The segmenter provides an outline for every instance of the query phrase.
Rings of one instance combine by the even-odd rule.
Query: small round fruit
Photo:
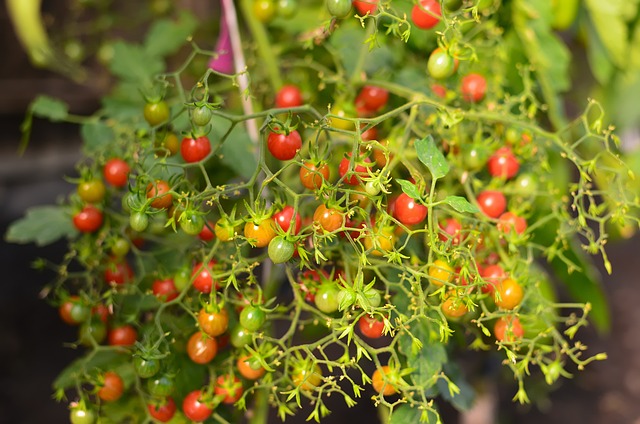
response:
[[[418,28],[425,29],[430,29],[437,25],[441,18],[441,9],[440,2],[436,0],[420,0],[418,4],[414,5],[411,12],[411,18],[413,22]]]
[[[519,170],[520,165],[518,160],[509,147],[501,147],[489,158],[487,164],[489,173],[494,177],[509,179],[515,177]]]
[[[519,283],[511,278],[507,278],[495,287],[495,302],[497,306],[503,309],[511,310],[517,307],[522,301],[524,294],[523,290]]]
[[[482,293],[494,293],[496,287],[500,285],[507,277],[506,273],[500,265],[489,265],[480,270],[480,276],[488,283],[481,287]]]
[[[168,302],[178,297],[179,293],[176,287],[173,279],[169,278],[170,279],[159,280],[155,280],[152,285],[152,292],[160,301],[164,302]]]
[[[231,330],[230,334],[231,344],[235,347],[239,349],[253,342],[253,332],[249,331],[240,325],[238,324]]]
[[[86,233],[92,233],[97,231],[102,226],[103,220],[103,215],[102,211],[94,206],[90,205],[86,205],[80,212],[73,216],[73,223],[76,228],[81,232]]]
[[[77,187],[77,192],[79,196],[84,202],[89,203],[97,203],[101,202],[104,198],[106,192],[106,188],[103,182],[97,178],[93,180],[85,181],[79,183]]]
[[[428,274],[430,278],[431,283],[436,286],[441,286],[452,281],[454,275],[454,271],[448,263],[440,259],[436,259],[433,263],[428,270]]]
[[[360,331],[364,336],[368,338],[375,339],[382,337],[384,329],[384,322],[376,317],[372,317],[368,315],[365,315],[360,318],[358,322],[358,326]]]
[[[158,209],[165,209],[170,207],[173,203],[173,198],[171,193],[169,193],[171,189],[167,182],[162,180],[157,180],[153,183],[149,183],[147,187],[146,196],[149,199],[153,199],[151,206]]]
[[[268,249],[268,254],[273,263],[278,264],[283,263],[289,261],[293,257],[295,250],[295,246],[293,242],[287,239],[283,236],[276,236],[269,242]]]
[[[339,304],[338,300],[338,296],[339,290],[335,283],[331,282],[327,282],[320,285],[317,292],[315,296],[315,304],[318,309],[323,313],[330,314],[338,310]]]
[[[350,0],[325,0],[326,7],[330,14],[335,17],[341,19],[346,17],[350,15],[352,5]]]
[[[301,90],[297,86],[293,85],[283,85],[276,95],[275,104],[277,108],[294,108],[303,105],[303,98]]]
[[[505,211],[507,204],[504,194],[498,191],[490,190],[485,190],[478,195],[477,200],[480,210],[487,216],[495,219],[499,217]]]
[[[451,76],[455,70],[455,63],[454,58],[440,48],[438,48],[431,53],[427,63],[427,69],[432,78],[437,79],[445,79]]]
[[[452,245],[459,245],[461,240],[461,236],[462,226],[459,220],[455,218],[448,218],[443,222],[439,223],[439,227],[441,231],[438,235],[441,241],[446,242],[450,240]]]
[[[209,313],[203,307],[198,314],[198,322],[201,330],[213,338],[221,335],[227,331],[229,320],[229,318],[227,310],[223,308],[216,312]]]
[[[494,325],[494,335],[497,340],[503,342],[512,342],[518,339],[521,339],[524,335],[524,331],[518,318],[513,316],[508,316],[499,318]]]
[[[315,190],[318,189],[322,186],[323,182],[329,179],[330,171],[328,164],[315,164],[312,162],[306,161],[300,169],[300,179],[304,187],[311,190]]]
[[[187,352],[190,359],[197,364],[206,364],[212,361],[217,354],[218,346],[215,338],[209,337],[209,336],[198,331],[189,338],[187,345]]]
[[[343,158],[339,165],[339,172],[340,178],[344,178],[344,183],[351,185],[360,185],[360,179],[367,177],[368,175],[367,167],[361,164],[356,162],[355,166],[351,172],[349,172],[350,162],[351,162],[350,158]],[[371,162],[369,158],[365,158],[361,161],[367,164]],[[346,174],[350,174],[349,176],[345,178]]]
[[[375,13],[377,9],[377,5],[380,0],[353,0],[352,3],[356,9],[359,15],[364,16],[368,13],[370,15]]]
[[[205,105],[192,109],[191,119],[194,125],[199,126],[206,126],[211,120],[213,114],[210,108]]]
[[[268,246],[270,242],[276,235],[275,224],[272,218],[267,218],[257,223],[252,221],[246,222],[244,229],[244,235],[252,246],[260,248]]]
[[[236,377],[232,375],[221,375],[217,378],[214,390],[215,395],[222,397],[221,402],[225,404],[233,404],[240,399],[244,390],[241,381]]]
[[[290,160],[294,158],[299,150],[302,148],[302,140],[298,131],[294,130],[286,134],[284,133],[270,132],[267,141],[267,146],[270,152],[276,159],[283,160]]]
[[[205,136],[201,136],[196,138],[192,137],[184,137],[181,143],[181,154],[185,162],[190,163],[200,162],[208,156],[211,151],[211,145],[209,139]]]
[[[526,231],[527,223],[525,219],[511,212],[505,212],[498,218],[497,229],[503,233],[507,234],[515,230],[516,234],[522,234]]]
[[[321,383],[323,379],[322,374],[322,370],[318,364],[314,364],[312,369],[310,370],[302,368],[293,373],[292,380],[293,384],[297,387],[304,391],[310,391],[316,388]]]
[[[165,101],[160,101],[156,102],[151,102],[146,104],[143,111],[144,117],[147,122],[152,126],[157,126],[165,122],[169,119],[169,107]]]
[[[181,229],[187,234],[195,236],[200,234],[202,232],[205,225],[205,220],[201,213],[191,210],[187,210],[181,214],[178,220]]]
[[[133,326],[129,325],[124,325],[117,327],[115,327],[109,330],[108,335],[108,341],[109,345],[114,346],[130,346],[134,345],[136,341],[138,336],[137,332]]]
[[[207,404],[200,401],[202,396],[201,390],[195,390],[191,392],[184,398],[182,408],[184,415],[189,419],[196,422],[201,422],[207,420],[211,415],[213,411]]]
[[[112,158],[104,164],[103,172],[104,178],[107,183],[114,187],[122,187],[126,186],[129,180],[129,176],[130,168],[128,164],[124,160],[117,158]]]
[[[387,365],[382,366],[382,367],[375,370],[372,376],[372,385],[375,391],[379,393],[384,396],[389,396],[393,395],[397,393],[397,389],[390,381],[385,381],[392,372],[391,368]]]
[[[375,112],[385,106],[389,97],[389,92],[385,89],[377,86],[367,85],[362,88],[355,100],[356,109],[363,109],[368,112]]]
[[[318,223],[324,230],[328,232],[332,232],[337,230],[343,226],[344,217],[342,213],[336,209],[328,208],[325,204],[320,204],[316,209],[313,216],[313,221]]]
[[[157,374],[160,369],[160,362],[158,359],[150,358],[148,359],[141,356],[135,356],[133,360],[133,364],[137,375],[141,378],[149,378]]]
[[[394,217],[404,225],[416,225],[422,222],[427,217],[428,208],[425,206],[419,203],[405,193],[401,193],[395,201]]]
[[[116,373],[112,371],[107,371],[103,376],[103,383],[97,393],[98,397],[102,400],[106,402],[112,402],[118,400],[122,396],[124,389],[124,384],[122,378]]]
[[[150,415],[156,420],[165,423],[171,421],[171,420],[175,414],[177,408],[175,402],[172,397],[166,397],[160,401],[147,404],[147,408]]]
[[[209,294],[214,286],[215,285],[216,287],[218,283],[214,279],[212,274],[213,268],[216,264],[216,261],[212,260],[205,266],[205,264],[201,262],[196,264],[193,269],[192,274],[192,284],[195,289],[205,294]]]
[[[299,233],[301,228],[302,222],[300,215],[296,213],[294,208],[289,205],[285,205],[282,210],[273,215],[274,220],[279,227],[285,232],[289,232],[292,222],[294,223],[294,227],[291,233],[295,235]]]
[[[71,424],[93,424],[97,421],[96,413],[91,409],[84,408],[80,407],[73,407],[70,412],[70,420]]]
[[[247,306],[241,311],[239,319],[240,323],[243,327],[249,331],[254,332],[258,330],[262,327],[266,320],[266,315],[263,309],[258,306]]]
[[[147,389],[150,395],[156,398],[160,397],[164,397],[168,396],[172,394],[175,388],[175,383],[173,377],[165,374],[147,380]]]
[[[482,75],[473,73],[469,74],[462,78],[460,91],[461,89],[462,98],[466,101],[472,103],[477,103],[484,99],[486,93],[487,87],[486,79]]]
[[[266,372],[265,368],[262,367],[259,362],[253,358],[249,355],[244,355],[239,358],[236,363],[238,371],[243,377],[249,380],[256,380],[262,377]]]
[[[441,309],[445,316],[452,318],[459,318],[465,315],[468,311],[468,309],[461,299],[455,295],[449,295],[441,305]]]

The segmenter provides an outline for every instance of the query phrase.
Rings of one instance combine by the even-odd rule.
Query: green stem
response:
[[[268,416],[268,412],[269,408],[267,400],[268,395],[266,387],[265,389],[254,391],[254,405],[252,409],[253,413],[249,421],[249,424],[267,424]]]

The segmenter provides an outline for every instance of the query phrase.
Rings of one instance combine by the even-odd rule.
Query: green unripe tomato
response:
[[[194,125],[199,126],[206,126],[211,120],[213,114],[210,108],[206,106],[200,106],[193,109],[191,119]]]
[[[147,390],[153,397],[160,398],[164,397],[169,396],[174,392],[175,386],[174,379],[170,376],[165,374],[147,380]]]
[[[140,356],[136,356],[133,361],[135,371],[137,375],[141,378],[149,378],[155,375],[160,369],[160,362],[156,359],[146,359]]]
[[[381,301],[381,295],[379,291],[375,289],[372,288],[365,291],[364,295],[366,299],[372,307],[377,307],[380,305]]]
[[[102,343],[106,338],[107,332],[107,328],[105,323],[98,319],[93,319],[84,322],[79,328],[78,341],[83,345],[89,347],[93,346],[92,343],[92,338],[98,344]]]
[[[182,267],[175,273],[173,278],[176,289],[181,292],[190,286],[192,275],[192,269],[188,267]]]
[[[90,316],[91,310],[88,306],[82,303],[78,302],[73,302],[69,312],[70,317],[77,323],[83,322],[87,320]]]
[[[129,223],[132,229],[137,232],[144,232],[147,228],[149,223],[149,219],[145,212],[135,212],[130,215]]]
[[[122,257],[126,256],[130,249],[130,244],[126,239],[122,238],[118,238],[113,241],[110,249],[112,254],[117,257]]]
[[[338,310],[339,304],[338,298],[339,290],[335,283],[331,282],[327,283],[323,283],[319,288],[315,296],[315,303],[317,308],[321,311],[327,314],[330,314]]]
[[[153,127],[157,126],[165,122],[169,119],[169,107],[165,101],[160,101],[158,102],[151,102],[146,104],[143,112],[145,120]]]
[[[268,254],[270,258],[273,262],[277,264],[286,262],[291,259],[294,253],[295,249],[294,243],[288,240],[283,236],[276,236],[269,242],[268,249]]]
[[[182,230],[186,233],[190,235],[198,235],[202,230],[204,228],[205,222],[204,218],[199,214],[194,212],[186,211],[182,213],[179,219],[179,223]]]
[[[352,4],[350,0],[326,0],[325,4],[326,4],[327,9],[331,15],[337,18],[341,19],[349,16],[352,8]]]
[[[247,345],[251,343],[253,339],[253,333],[245,328],[241,325],[237,325],[231,330],[230,335],[230,340],[232,345],[237,348],[242,348]]]
[[[239,318],[241,326],[250,332],[254,332],[258,330],[262,327],[266,320],[266,314],[260,307],[256,306],[246,306],[242,311]]]
[[[277,5],[277,11],[278,15],[286,19],[290,19],[296,14],[298,6],[295,0],[278,0]]]
[[[449,77],[454,73],[455,67],[455,61],[450,55],[445,52],[441,50],[433,51],[428,60],[427,67],[428,71],[432,78],[437,79],[445,79]]]
[[[75,407],[70,412],[70,420],[71,424],[94,424],[97,418],[95,412],[91,409],[79,407]]]

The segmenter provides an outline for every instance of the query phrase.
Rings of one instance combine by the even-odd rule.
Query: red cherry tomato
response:
[[[138,336],[137,332],[133,326],[129,325],[123,325],[118,327],[112,328],[108,333],[108,341],[109,345],[114,346],[130,346],[134,345],[136,341]]]
[[[147,408],[150,415],[156,420],[165,423],[170,421],[173,417],[176,411],[176,405],[172,397],[168,396],[160,402],[156,403],[151,403],[147,404]]]
[[[113,158],[108,161],[104,166],[103,171],[104,177],[106,182],[115,187],[123,187],[127,185],[129,178],[130,167],[124,160],[117,158]]]
[[[352,4],[353,4],[359,15],[363,16],[368,13],[373,15],[376,11],[379,0],[353,0]]]
[[[149,200],[153,198],[153,200],[150,205],[155,208],[160,209],[165,209],[171,207],[173,203],[173,197],[169,192],[171,189],[167,182],[161,180],[157,180],[153,183],[149,183],[147,187],[146,196]]]
[[[129,282],[134,279],[134,273],[132,269],[129,265],[124,259],[118,260],[111,259],[107,264],[104,273],[104,278],[106,283],[110,284],[114,284],[121,285]]]
[[[302,142],[300,134],[295,129],[288,134],[272,132],[268,135],[267,146],[271,154],[276,158],[280,160],[288,160],[293,159],[302,146]]]
[[[199,238],[203,241],[208,242],[214,239],[215,235],[214,231],[211,230],[215,227],[215,223],[212,221],[207,221],[207,223],[203,228],[198,235]]]
[[[507,278],[507,274],[500,265],[490,265],[485,267],[480,270],[480,276],[488,283],[481,287],[482,293],[491,293],[491,294],[495,291],[495,287],[499,285],[501,282]]]
[[[330,232],[336,231],[338,229],[343,225],[344,216],[341,212],[335,209],[327,208],[324,204],[320,204],[316,209],[313,216],[313,221],[318,223],[325,231]]]
[[[307,161],[300,169],[300,179],[304,187],[311,190],[319,189],[322,186],[323,182],[329,179],[330,172],[328,164],[315,164],[311,162]]]
[[[201,390],[195,390],[191,392],[184,398],[182,408],[184,415],[189,419],[196,422],[200,422],[204,421],[211,416],[213,409],[206,404],[200,401],[202,394]]]
[[[487,190],[482,192],[478,195],[477,200],[480,210],[487,216],[491,218],[497,218],[505,211],[507,203],[504,194],[498,191]]]
[[[80,212],[73,216],[73,223],[76,228],[81,232],[86,233],[92,233],[98,230],[102,226],[103,220],[103,215],[102,211],[94,206],[90,205],[86,205]]]
[[[176,287],[173,279],[169,278],[164,280],[157,280],[153,282],[152,287],[153,294],[161,301],[168,302],[178,297],[179,293]]]
[[[461,238],[460,231],[461,233],[462,227],[460,221],[455,218],[448,218],[443,222],[439,223],[439,227],[442,231],[438,234],[440,241],[446,242],[450,240],[453,245],[459,245]]]
[[[374,339],[382,337],[384,328],[384,324],[383,321],[374,317],[370,317],[369,315],[364,315],[359,319],[358,324],[361,333],[366,337]]]
[[[506,234],[514,230],[518,234],[523,234],[527,227],[527,223],[525,219],[511,212],[504,212],[498,219],[497,227],[499,231]]]
[[[499,318],[494,325],[494,335],[497,340],[503,342],[512,342],[518,339],[521,339],[524,335],[524,331],[520,322],[518,318],[513,316],[508,316]]]
[[[403,225],[415,225],[421,223],[426,218],[428,210],[426,206],[420,204],[405,193],[401,193],[395,200],[394,205],[394,215]]]
[[[232,404],[238,401],[242,395],[243,391],[243,387],[241,382],[238,378],[231,375],[222,375],[217,378],[215,387],[214,391],[217,396],[224,396],[222,403],[228,404]]]
[[[359,178],[363,178],[368,176],[367,167],[363,165],[356,162],[356,163],[350,177],[344,178],[345,176],[349,171],[350,162],[350,158],[344,158],[343,158],[339,165],[339,172],[340,178],[343,178],[345,183],[351,185],[359,185],[360,183]],[[369,158],[364,158],[361,162],[369,163],[371,162]],[[350,157],[351,154],[347,155]]]
[[[473,73],[469,74],[462,78],[461,83],[461,93],[464,100],[471,103],[476,103],[481,101],[485,97],[487,86],[486,80],[483,76],[478,74]]]
[[[375,112],[385,106],[388,100],[389,94],[387,90],[376,86],[367,85],[362,88],[355,100],[355,105],[357,109],[363,109],[367,112]]]
[[[190,359],[197,364],[206,364],[212,361],[217,354],[218,350],[216,339],[198,331],[189,338],[187,345],[187,352]]]
[[[292,108],[300,106],[303,104],[303,98],[301,90],[297,86],[293,85],[284,85],[278,92],[275,99],[275,103],[276,107],[281,108]]]
[[[192,275],[193,281],[193,287],[197,290],[205,294],[210,293],[214,285],[218,288],[218,282],[213,279],[212,272],[214,265],[215,267],[216,262],[215,260],[211,260],[206,267],[202,262],[196,264],[193,269]]]
[[[413,22],[418,28],[425,29],[430,29],[437,25],[441,18],[441,9],[440,2],[436,0],[420,0],[418,4],[414,5],[411,12],[411,18]]]
[[[201,136],[196,138],[186,137],[181,141],[181,154],[186,163],[191,163],[198,162],[206,158],[211,151],[211,145],[209,139],[205,136]]]
[[[118,400],[122,396],[124,389],[124,384],[122,378],[116,373],[112,371],[107,371],[103,376],[104,381],[101,387],[98,391],[97,394],[99,398],[106,402],[112,402]]]
[[[492,176],[509,179],[517,175],[520,166],[518,160],[509,147],[501,147],[489,158],[487,163],[489,172]]]
[[[294,234],[298,234],[301,228],[302,224],[300,215],[296,213],[293,207],[287,204],[281,211],[276,213],[273,217],[276,223],[284,232],[288,232],[292,221],[292,220],[296,223],[292,232]]]

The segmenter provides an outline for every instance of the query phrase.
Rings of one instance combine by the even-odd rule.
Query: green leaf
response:
[[[587,45],[587,56],[592,73],[596,78],[600,84],[608,84],[615,70],[615,67],[609,58],[605,47],[599,37],[595,29],[591,23],[587,23],[586,28],[589,41]]]
[[[605,2],[598,0],[586,0],[585,5],[598,36],[606,50],[609,58],[618,68],[625,69],[629,60],[628,23],[637,13],[638,1],[620,0],[609,0]]]
[[[82,378],[86,373],[91,373],[98,369],[102,370],[113,369],[122,364],[130,360],[131,355],[111,350],[100,350],[88,359],[84,357],[75,360],[60,373],[53,383],[53,390],[66,389],[76,386],[77,380]]]
[[[12,223],[5,234],[5,238],[8,242],[24,244],[33,242],[40,246],[44,246],[64,237],[72,237],[79,234],[73,225],[71,217],[66,209],[62,207],[49,205],[47,206],[39,206],[28,209],[24,217]]]
[[[135,320],[139,315],[140,312],[155,309],[160,305],[160,303],[156,296],[152,294],[143,294],[135,293],[133,294],[115,294],[113,298],[114,300],[114,304],[118,306],[120,313],[123,317],[128,317]]]
[[[243,126],[236,126],[220,149],[220,161],[239,175],[247,179],[251,178],[258,166],[255,156],[255,147]],[[212,125],[214,129],[209,137],[213,147],[220,142],[220,134],[229,127],[229,122],[215,115],[212,119]]]
[[[442,201],[449,205],[458,212],[464,212],[475,213],[479,212],[478,207],[470,203],[465,197],[457,196],[448,196]]]
[[[420,192],[418,190],[417,186],[411,182],[407,180],[400,179],[396,179],[396,181],[401,187],[403,192],[413,199],[417,200],[421,198]]]
[[[434,179],[439,179],[444,177],[449,172],[450,166],[446,159],[435,143],[434,138],[430,135],[423,139],[415,141],[415,146],[418,158],[430,171]]]
[[[207,373],[207,367],[197,364],[192,361],[185,355],[177,355],[176,353],[175,358],[176,369],[180,369],[175,378],[176,398],[180,399],[185,397],[188,393],[192,391],[194,386],[198,386],[205,384]]]
[[[39,96],[30,104],[30,109],[34,115],[42,118],[46,118],[54,122],[61,121],[68,117],[68,105],[62,101],[48,96]]]
[[[456,385],[460,392],[452,396],[448,386],[448,382],[444,379],[440,379],[437,384],[439,391],[444,399],[448,401],[457,409],[461,411],[466,411],[470,409],[475,399],[475,391],[471,385],[465,379],[459,366],[454,362],[448,362],[443,365],[444,372],[451,381]]]
[[[102,122],[89,122],[91,123],[86,123],[81,126],[81,134],[83,141],[83,145],[85,153],[90,156],[103,151],[113,144],[115,135],[112,129]]]
[[[415,424],[421,422],[435,424],[438,420],[436,413],[431,410],[423,410],[406,405],[402,405],[394,409],[390,417],[389,424]]]
[[[126,81],[134,82],[146,87],[151,86],[151,82],[154,76],[164,71],[165,67],[163,61],[159,58],[150,54],[141,46],[120,42],[114,43],[114,55],[110,65],[110,69],[115,75]]]
[[[403,334],[399,341],[399,349],[407,358],[407,367],[412,368],[413,372],[410,376],[415,385],[421,386],[425,391],[434,386],[436,382],[435,376],[441,372],[443,364],[447,362],[447,355],[443,344],[438,341],[432,341],[430,322],[424,317],[412,324],[411,329],[413,336],[419,340],[422,344],[421,348],[417,349],[413,339],[409,334]],[[429,391],[428,395],[434,395],[433,391]]]
[[[146,51],[149,55],[163,57],[175,53],[186,44],[186,40],[193,32],[198,24],[193,15],[187,12],[182,12],[177,21],[165,19],[157,21],[150,29],[145,40],[144,46]]]

